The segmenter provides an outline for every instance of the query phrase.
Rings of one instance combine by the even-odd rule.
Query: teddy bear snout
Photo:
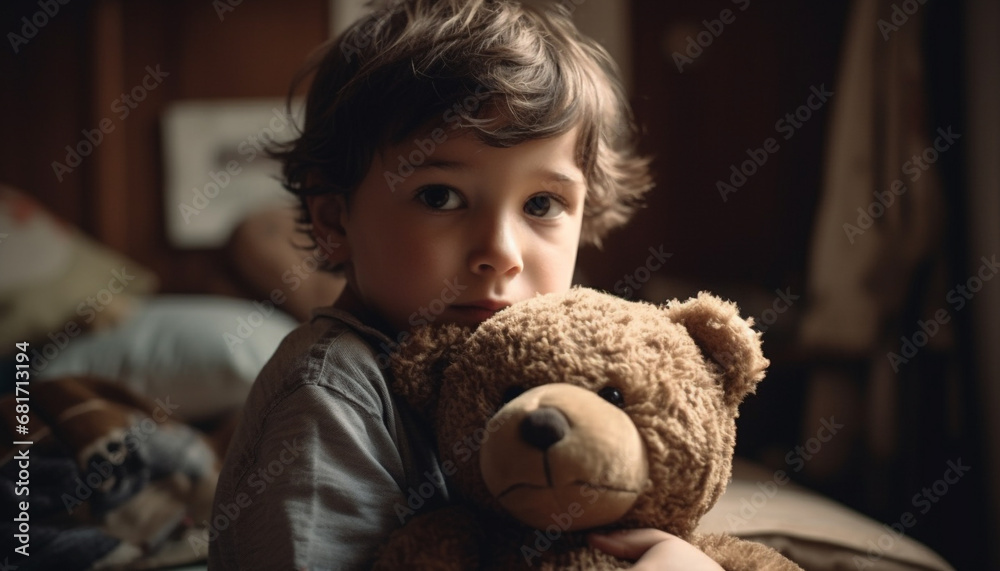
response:
[[[580,530],[603,526],[619,520],[632,508],[643,491],[648,479],[648,463],[644,441],[628,412],[610,402],[596,390],[566,383],[549,383],[530,388],[504,404],[487,423],[489,433],[480,450],[479,459],[482,479],[499,509],[530,527],[544,530],[556,520],[563,530]]]
[[[570,429],[569,423],[565,415],[558,408],[543,406],[532,411],[523,418],[519,426],[521,438],[527,443],[538,450],[544,451],[564,438]]]

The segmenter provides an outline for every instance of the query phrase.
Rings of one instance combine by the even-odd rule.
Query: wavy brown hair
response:
[[[599,244],[608,231],[627,222],[651,184],[648,159],[636,154],[636,130],[615,63],[601,45],[579,33],[562,4],[543,10],[507,0],[391,0],[381,3],[337,38],[319,47],[296,77],[291,92],[307,78],[314,78],[307,95],[305,120],[297,138],[271,151],[283,164],[282,185],[300,198],[303,206],[302,222],[307,230],[311,222],[305,203],[306,196],[335,192],[350,195],[369,170],[374,153],[390,144],[397,144],[426,126],[447,122],[473,131],[484,144],[506,148],[525,141],[558,136],[580,126],[575,157],[587,183],[581,243]]]

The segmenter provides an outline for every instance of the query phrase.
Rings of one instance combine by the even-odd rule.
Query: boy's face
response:
[[[576,130],[555,138],[529,141],[510,148],[496,148],[483,144],[471,133],[442,128],[417,137],[414,141],[389,148],[374,157],[371,168],[346,207],[343,198],[331,195],[309,199],[316,236],[343,244],[334,252],[335,260],[344,260],[349,285],[356,296],[400,332],[430,322],[476,325],[506,305],[544,293],[563,291],[570,288],[579,242],[586,189],[584,176],[574,161]]]

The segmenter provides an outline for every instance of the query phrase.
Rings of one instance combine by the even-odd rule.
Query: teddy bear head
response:
[[[733,305],[706,293],[682,303],[673,301],[663,306],[625,300],[587,288],[574,288],[565,293],[542,295],[502,310],[473,330],[452,325],[419,329],[394,358],[394,390],[434,427],[442,470],[465,501],[539,529],[554,525],[570,531],[604,527],[656,527],[685,537],[723,491],[730,476],[738,405],[763,377],[768,362],[761,353],[759,336]]]

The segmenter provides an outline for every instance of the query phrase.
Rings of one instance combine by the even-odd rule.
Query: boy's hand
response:
[[[587,536],[591,546],[614,556],[630,560],[637,560],[633,570],[723,571],[721,566],[696,547],[676,536],[659,530],[646,528],[642,529],[626,530],[609,534],[594,533]]]

